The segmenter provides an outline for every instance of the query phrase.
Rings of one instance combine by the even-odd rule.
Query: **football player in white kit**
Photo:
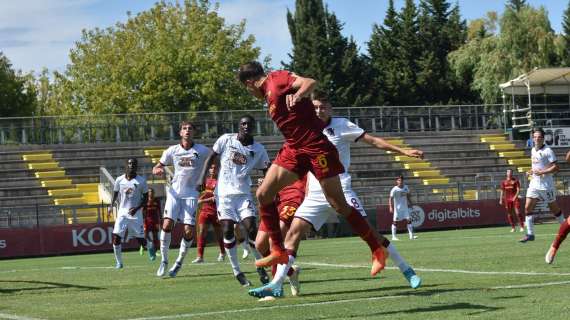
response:
[[[393,213],[393,222],[391,228],[392,236],[392,240],[396,241],[400,240],[396,237],[397,231],[397,221],[406,221],[406,224],[410,239],[417,239],[417,235],[414,235],[413,228],[410,216],[410,210],[412,205],[409,188],[408,186],[404,184],[404,178],[402,174],[396,178],[396,185],[391,189],[389,199],[389,209],[390,213]]]
[[[563,223],[565,219],[559,206],[556,201],[556,191],[553,174],[559,171],[556,156],[552,149],[548,147],[544,144],[544,137],[545,133],[542,128],[534,128],[533,135],[534,146],[531,151],[531,168],[527,173],[531,178],[526,194],[525,213],[526,214],[525,223],[527,229],[527,233],[519,242],[524,243],[528,241],[534,241],[534,234],[533,211],[538,200],[545,201],[551,211],[560,223]]]
[[[180,244],[179,255],[172,268],[168,271],[170,277],[175,277],[181,268],[184,259],[195,237],[196,211],[199,194],[198,188],[201,184],[200,179],[205,172],[204,167],[211,150],[202,144],[195,143],[192,139],[195,127],[191,123],[184,121],[180,124],[181,143],[167,148],[163,153],[158,164],[153,169],[153,175],[164,176],[164,167],[168,165],[174,165],[174,176],[167,191],[163,219],[162,231],[160,235],[160,249],[162,260],[156,275],[162,278],[168,266],[168,252],[171,240],[171,233],[176,222],[180,220],[184,225],[184,234]]]
[[[327,124],[323,132],[336,147],[345,170],[340,176],[341,183],[347,203],[351,205],[360,212],[362,216],[367,216],[361,202],[351,187],[351,178],[347,171],[350,165],[350,143],[362,141],[376,148],[391,150],[410,157],[421,158],[424,153],[419,150],[409,149],[405,150],[391,144],[380,138],[369,135],[364,130],[345,118],[332,118],[332,107],[323,93],[314,92],[311,97],[317,116]],[[295,261],[301,238],[313,227],[317,232],[327,220],[329,216],[337,214],[327,200],[318,181],[312,173],[308,173],[308,190],[303,202],[296,212],[292,223],[285,240],[285,246],[289,255],[288,265],[282,264],[278,265],[277,271],[272,281],[265,286],[249,290],[250,295],[256,297],[274,296],[279,297],[283,295],[282,284],[289,269]],[[390,258],[398,267],[413,289],[418,288],[421,284],[421,279],[399,254],[394,245],[386,239],[382,245],[386,247]],[[292,289],[293,295],[297,295],[300,290],[298,282]]]
[[[128,230],[130,236],[134,236],[142,247],[146,247],[146,240],[144,236],[143,221],[143,216],[142,209],[146,206],[148,193],[148,188],[145,177],[137,175],[138,160],[134,158],[128,158],[126,168],[126,173],[120,176],[115,180],[113,197],[108,209],[108,216],[112,215],[112,208],[118,197],[120,200],[117,215],[113,230],[113,249],[116,262],[116,268],[119,269],[123,268],[122,253],[122,240]],[[156,254],[152,248],[148,250],[151,257]]]
[[[261,143],[255,142],[252,134],[255,127],[255,119],[249,115],[240,117],[238,133],[223,134],[216,142],[213,147],[214,152],[211,161],[220,160],[218,182],[214,192],[219,220],[222,225],[225,249],[230,261],[234,276],[242,286],[250,286],[251,284],[243,272],[241,272],[237,255],[237,243],[233,224],[239,224],[243,226],[246,232],[244,237],[256,259],[260,259],[261,255],[255,248],[255,241],[257,232],[256,217],[256,207],[251,192],[252,183],[250,174],[253,169],[266,171],[270,163],[266,149]],[[263,284],[269,282],[269,278],[264,268],[256,268]]]

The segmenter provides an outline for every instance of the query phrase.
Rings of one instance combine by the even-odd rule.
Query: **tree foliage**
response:
[[[254,36],[244,36],[245,22],[235,25],[226,25],[217,12],[217,6],[213,7],[208,0],[187,0],[183,3],[157,2],[154,7],[135,16],[129,14],[128,21],[103,29],[84,30],[82,36],[70,53],[71,62],[63,74],[55,73],[50,94],[46,98],[51,113],[113,113],[136,112],[163,112],[252,108],[261,105],[243,89],[235,78],[235,72],[241,63],[258,59],[259,49],[254,46]]]
[[[450,61],[454,71],[464,82],[471,83],[471,88],[480,94],[482,100],[489,103],[496,102],[500,95],[499,84],[512,78],[536,68],[557,66],[557,59],[554,41],[555,35],[550,25],[546,11],[543,7],[537,9],[525,4],[517,10],[514,6],[507,5],[503,14],[499,20],[500,26],[500,34],[490,34],[482,38],[475,38],[450,55]],[[472,81],[468,81],[470,78],[465,75],[472,75]]]
[[[566,9],[563,14],[562,29],[562,33],[559,40],[560,44],[559,46],[560,48],[559,53],[560,61],[560,65],[566,67],[570,66],[570,1],[569,1]]]
[[[329,12],[321,0],[296,0],[295,12],[287,11],[287,20],[293,46],[290,56],[291,60],[289,64],[283,64],[286,68],[299,74],[317,79],[321,90],[328,92],[332,103],[338,106],[359,106],[370,102],[370,87],[367,81],[369,69],[365,59],[359,52],[355,41],[342,35],[343,24],[338,19],[334,13]]]
[[[15,71],[7,57],[0,51],[0,117],[7,117],[30,116],[34,113],[36,105],[36,95],[31,75],[25,75]]]

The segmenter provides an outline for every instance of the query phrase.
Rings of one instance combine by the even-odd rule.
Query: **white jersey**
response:
[[[343,191],[351,191],[351,177],[348,171],[350,164],[350,144],[357,141],[365,133],[363,129],[359,127],[345,118],[331,118],[330,123],[322,131],[338,150],[340,160],[344,167],[345,172],[339,175]],[[309,184],[307,197],[318,198],[325,199],[319,181],[310,173],[308,178]]]
[[[537,151],[535,147],[532,148],[531,154],[532,170],[542,170],[546,168],[551,164],[557,162],[556,156],[553,150],[545,145]],[[550,190],[554,188],[554,183],[553,174],[537,175],[533,174],[530,181],[529,188],[537,190]]]
[[[164,151],[160,159],[160,163],[165,166],[168,165],[174,165],[174,176],[171,182],[171,192],[179,198],[185,198],[194,196],[197,191],[197,187],[206,161],[210,152],[209,148],[201,144],[194,143],[188,150],[184,149],[181,144],[173,145]]]
[[[250,174],[253,169],[266,169],[269,165],[270,161],[266,149],[262,144],[255,142],[251,145],[245,146],[237,139],[237,134],[223,134],[215,143],[213,147],[213,151],[220,155],[220,167],[215,194],[219,196],[251,194],[251,181]]]
[[[401,188],[397,186],[393,187],[390,192],[390,196],[393,200],[393,204],[394,214],[407,214],[409,210],[408,205],[408,199],[407,197],[409,193],[409,189],[407,185],[403,185],[403,187]]]
[[[119,193],[119,211],[129,210],[131,208],[137,207],[140,205],[143,198],[143,194],[148,193],[148,188],[146,180],[144,177],[138,175],[131,179],[127,179],[125,173],[116,179],[114,186],[114,191]]]

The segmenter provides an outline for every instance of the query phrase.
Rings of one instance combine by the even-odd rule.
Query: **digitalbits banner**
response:
[[[413,206],[410,211],[410,215],[414,228],[420,230],[452,228],[479,226],[506,225],[507,221],[504,207],[499,205],[498,200],[475,200],[473,201],[452,202],[424,203]],[[389,231],[393,220],[393,214],[390,213],[387,205],[381,205],[377,207],[377,228],[381,231]],[[556,200],[561,207],[564,213],[570,208],[570,196],[559,196]],[[543,213],[537,210],[538,217],[543,218],[550,218],[553,216],[549,213]],[[524,210],[524,199],[521,199],[521,206],[520,210]]]

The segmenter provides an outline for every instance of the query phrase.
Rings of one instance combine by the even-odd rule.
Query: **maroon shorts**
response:
[[[520,207],[520,202],[519,198],[516,198],[512,200],[506,200],[504,203],[506,210],[517,209],[521,208]]]
[[[294,215],[298,207],[299,206],[295,203],[286,203],[282,205],[278,205],[278,209],[279,217],[280,221],[284,222],[288,227],[290,227],[294,217]],[[263,220],[262,219],[259,225],[258,230],[259,231],[268,232],[268,228],[266,226],[263,222]]]
[[[216,212],[201,212],[199,216],[198,223],[199,224],[213,224],[211,225],[219,224],[219,221]]]
[[[143,226],[145,231],[149,232],[151,231],[156,232],[154,231],[158,232],[159,228],[159,221],[149,219],[145,219],[144,221],[144,225]]]
[[[299,177],[303,177],[308,171],[312,172],[318,180],[322,180],[331,177],[344,173],[344,167],[340,161],[337,149],[330,141],[326,140],[311,144],[311,146],[307,147],[294,148],[287,143],[284,144],[273,163],[279,166],[296,173]]]

